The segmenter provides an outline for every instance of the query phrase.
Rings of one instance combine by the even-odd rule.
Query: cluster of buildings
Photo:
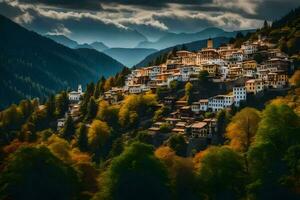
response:
[[[257,93],[265,89],[275,88],[285,88],[288,84],[288,75],[293,69],[292,64],[287,55],[282,52],[278,49],[273,49],[274,45],[259,39],[253,42],[247,41],[239,48],[235,48],[231,45],[223,46],[217,49],[213,48],[213,40],[209,39],[207,43],[207,47],[202,49],[197,52],[183,51],[177,51],[175,56],[170,57],[165,63],[158,66],[152,66],[133,70],[131,74],[127,77],[125,86],[122,91],[132,94],[138,94],[149,90],[156,87],[169,86],[170,82],[174,80],[185,82],[196,80],[200,71],[205,70],[209,73],[210,78],[214,81],[223,82],[235,80],[241,78],[245,78],[245,86],[248,92]]]

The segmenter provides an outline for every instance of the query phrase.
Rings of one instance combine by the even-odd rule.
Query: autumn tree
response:
[[[161,160],[165,164],[168,171],[168,174],[170,178],[170,183],[172,190],[172,199],[178,200],[191,199],[198,199],[198,194],[196,175],[193,162],[191,158],[185,158],[177,156],[175,152],[170,148],[166,146],[158,147],[155,152],[155,156]]]
[[[189,81],[187,84],[186,82],[185,89],[185,96],[187,101],[189,105],[192,103],[193,99],[193,86]]]
[[[89,146],[91,151],[93,155],[93,160],[97,163],[99,163],[101,159],[101,158],[105,157],[109,150],[105,148],[107,147],[107,142],[108,141],[109,137],[111,131],[108,125],[104,122],[100,120],[94,120],[91,125],[88,132],[88,136]]]
[[[56,157],[45,147],[36,148],[34,147],[25,147],[12,154],[0,176],[1,199],[13,199],[17,200],[28,199],[36,200],[43,199],[48,200],[56,199],[60,200],[71,199],[76,199],[79,189],[78,185],[79,181],[76,172],[73,168]]]

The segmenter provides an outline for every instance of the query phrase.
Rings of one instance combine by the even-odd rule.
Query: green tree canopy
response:
[[[202,193],[210,199],[239,199],[243,195],[244,181],[244,175],[242,162],[240,157],[237,153],[230,149],[226,147],[212,147],[201,153],[203,154],[200,159],[199,180],[199,186]]]
[[[135,199],[154,200],[152,199],[163,200],[170,199],[169,182],[166,169],[165,168],[161,161],[156,158],[153,153],[153,149],[151,146],[141,143],[134,143],[127,147],[121,155],[113,160],[106,177],[106,181],[101,192],[97,195],[95,199],[99,199],[130,200]]]
[[[25,199],[38,200],[42,199],[46,200],[59,199],[57,200],[75,199],[78,193],[78,183],[79,181],[75,170],[56,157],[45,147],[36,148],[32,147],[24,147],[17,151],[16,153],[12,154],[8,162],[0,176],[0,185],[1,189],[0,191],[1,199],[10,199],[21,200]]]

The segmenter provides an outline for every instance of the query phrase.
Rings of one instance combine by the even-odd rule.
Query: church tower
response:
[[[208,49],[212,49],[213,47],[213,41],[210,37],[207,41],[207,47]]]
[[[82,94],[83,93],[82,90],[82,86],[80,85],[78,85],[78,93]]]

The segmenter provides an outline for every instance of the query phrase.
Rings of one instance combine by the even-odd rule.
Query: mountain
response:
[[[1,87],[0,94],[0,106],[1,108],[25,98],[38,97],[43,99],[50,94],[70,87],[75,88],[79,84],[85,84],[91,81],[95,81],[102,75],[108,76],[113,75],[124,67],[121,63],[106,55],[95,50],[87,49],[82,49],[74,50],[57,43],[50,39],[28,30],[13,22],[7,18],[0,15],[0,25],[1,23],[0,36],[1,40],[0,45],[0,83]]]
[[[98,51],[101,52],[109,48],[109,47],[104,44],[105,43],[99,42],[92,42],[94,43],[90,43],[89,45]]]
[[[190,51],[196,51],[207,46],[207,40],[200,40],[194,42],[182,44],[167,48],[164,49],[156,52],[147,56],[147,57],[137,64],[134,66],[139,67],[143,67],[148,66],[148,64],[152,61],[153,61],[160,56],[171,51],[172,51],[173,48],[181,49],[183,45]],[[220,46],[222,44],[227,43],[230,39],[226,37],[216,37],[218,38],[213,38],[214,46],[216,48]]]
[[[96,72],[95,76],[98,78],[101,76],[105,76],[106,77],[114,75],[122,70],[125,67],[121,63],[114,59],[104,53],[102,53],[94,49],[82,48],[78,48],[80,49],[75,49],[75,50],[84,61],[85,59],[86,64],[89,66],[93,66],[93,68]]]
[[[75,49],[84,48],[90,49],[94,49],[92,46],[86,43],[82,44],[78,44],[75,48]]]
[[[69,38],[63,35],[48,35],[50,34],[46,35],[45,36],[53,40],[58,43],[68,47],[71,48],[75,48],[79,45],[76,41],[72,40]]]
[[[158,50],[153,49],[137,48],[111,48],[103,51],[103,53],[104,53],[117,60],[122,63],[126,66],[131,67],[136,64],[143,60],[145,57],[157,51]]]
[[[138,48],[147,48],[162,49],[180,44],[191,42],[195,41],[202,40],[209,38],[224,37],[235,37],[238,32],[243,32],[241,33],[245,34],[249,32],[253,32],[254,30],[233,31],[231,32],[224,31],[223,29],[213,27],[211,28],[207,28],[202,31],[194,33],[168,33],[157,41],[155,42],[151,42],[145,41],[140,43],[137,47]]]

